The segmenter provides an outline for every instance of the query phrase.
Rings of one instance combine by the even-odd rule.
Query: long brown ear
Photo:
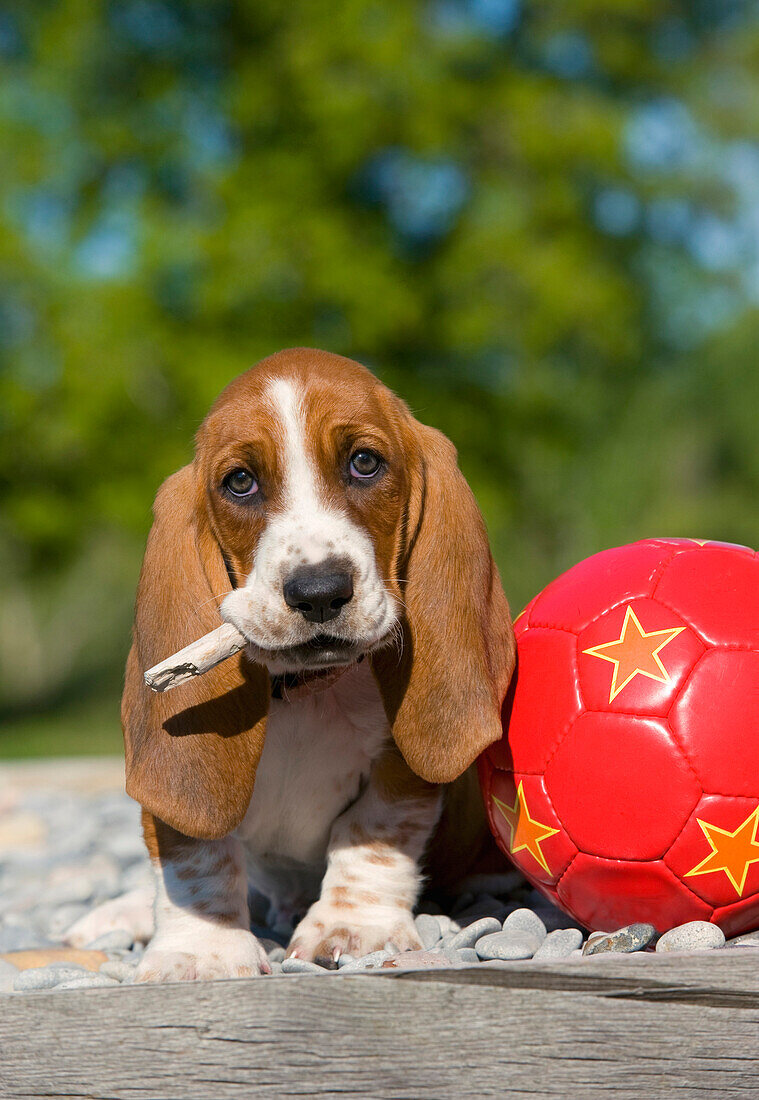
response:
[[[209,672],[165,694],[155,694],[143,682],[143,671],[220,624],[218,605],[231,586],[220,550],[208,524],[204,507],[199,504],[194,467],[186,466],[165,481],[158,493],[138,589],[133,644],[128,660],[122,707],[122,721],[126,751],[126,790],[146,809],[182,834],[202,838],[221,838],[235,828],[243,818],[249,803],[264,739],[270,685],[265,670],[246,661],[241,653]]]
[[[462,773],[486,746],[502,736],[500,710],[514,666],[514,636],[508,607],[490,550],[484,523],[470,489],[458,468],[455,448],[443,434],[412,420],[413,450],[420,458],[413,470],[407,528],[407,546],[402,552],[398,578],[405,607],[402,651],[387,649],[374,655],[372,663],[397,745],[412,770],[430,783],[450,782]]]

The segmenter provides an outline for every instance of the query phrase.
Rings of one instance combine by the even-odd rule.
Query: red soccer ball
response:
[[[759,927],[759,555],[743,546],[683,539],[655,539],[601,552],[576,565],[536,596],[516,621],[518,668],[503,710],[504,737],[480,756],[480,777],[491,827],[500,847],[542,893],[587,928],[609,930],[634,921],[649,921],[660,932],[690,920],[711,920],[731,936]]]

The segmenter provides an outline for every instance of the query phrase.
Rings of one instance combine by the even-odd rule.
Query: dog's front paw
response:
[[[136,982],[151,983],[242,978],[272,973],[264,948],[251,933],[241,929],[215,929],[202,940],[188,945],[184,938],[172,937],[170,932],[157,936],[150,945],[140,963],[135,978]]]
[[[334,905],[319,901],[314,904],[295,930],[286,955],[333,965],[342,954],[349,954],[357,958],[384,948],[389,944],[399,951],[420,949],[422,945],[415,927],[412,913],[408,910],[379,906],[347,912]]]

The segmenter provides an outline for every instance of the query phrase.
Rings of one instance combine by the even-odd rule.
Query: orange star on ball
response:
[[[636,675],[643,675],[659,682],[668,682],[670,677],[659,656],[660,651],[675,637],[683,631],[685,627],[672,628],[648,632],[644,630],[632,607],[628,605],[619,639],[592,647],[582,652],[612,663],[615,667],[611,684],[609,702],[613,700]]]
[[[523,781],[520,781],[513,807],[503,802],[493,795],[493,801],[507,822],[511,831],[510,852],[515,853],[521,850],[527,850],[545,871],[550,875],[551,873],[540,846],[542,842],[560,831],[531,818],[523,789]]]
[[[698,819],[697,820],[712,850],[696,867],[686,873],[684,877],[700,875],[720,871],[725,873],[739,896],[742,896],[750,864],[759,862],[759,843],[756,838],[759,825],[759,806],[732,832]]]

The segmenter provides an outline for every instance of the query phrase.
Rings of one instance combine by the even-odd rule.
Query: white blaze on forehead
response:
[[[295,383],[286,379],[274,379],[266,389],[266,398],[282,431],[284,479],[283,492],[286,510],[307,519],[309,513],[323,507],[318,494],[318,473],[307,452],[306,420],[302,394]]]

